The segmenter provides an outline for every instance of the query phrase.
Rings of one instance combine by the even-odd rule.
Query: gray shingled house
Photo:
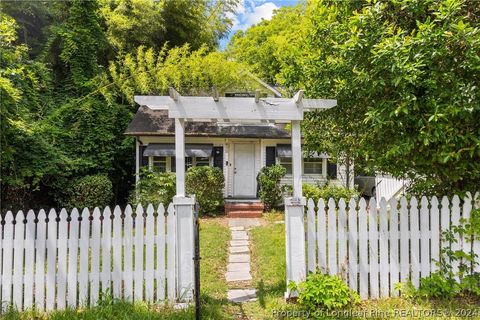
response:
[[[257,195],[257,186],[256,177],[260,169],[264,166],[279,164],[286,168],[287,174],[282,183],[291,183],[292,158],[290,133],[286,130],[284,124],[258,123],[198,122],[187,122],[185,129],[186,144],[185,149],[185,159],[186,167],[195,166],[211,166],[221,168],[224,173],[226,185],[224,192],[226,198],[241,199],[255,199]],[[168,171],[175,172],[175,160],[174,119],[168,118],[168,110],[155,110],[141,105],[124,134],[136,137],[136,166],[137,180],[140,168],[146,166],[150,168],[155,167],[162,171]],[[303,181],[307,183],[325,183],[329,178],[336,184],[344,184],[345,176],[343,167],[330,162],[325,153],[303,158]]]

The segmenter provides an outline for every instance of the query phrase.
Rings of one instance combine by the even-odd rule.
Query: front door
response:
[[[241,144],[234,144],[234,197],[256,197],[255,182],[255,144],[250,144],[243,143]]]

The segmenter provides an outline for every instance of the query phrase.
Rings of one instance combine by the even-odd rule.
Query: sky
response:
[[[220,48],[224,49],[228,43],[232,35],[239,30],[246,30],[252,25],[259,23],[263,19],[267,20],[271,18],[274,10],[284,6],[291,6],[297,4],[299,0],[241,0],[236,10],[236,14],[232,14],[231,18],[233,19],[234,23],[229,35],[220,41]]]

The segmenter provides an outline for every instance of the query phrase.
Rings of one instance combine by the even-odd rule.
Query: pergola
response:
[[[291,234],[292,224],[303,223],[304,206],[306,201],[302,194],[302,174],[301,161],[302,157],[300,123],[304,118],[304,112],[329,109],[337,105],[337,101],[329,99],[305,99],[303,90],[298,91],[293,98],[282,98],[274,97],[260,98],[260,91],[256,91],[255,97],[220,97],[216,91],[211,97],[201,96],[182,96],[173,88],[169,88],[169,96],[135,96],[135,102],[157,110],[168,110],[168,117],[175,120],[176,195],[173,199],[177,215],[177,234],[181,234],[182,238],[193,241],[193,226],[188,223],[193,213],[194,198],[185,196],[185,121],[209,121],[240,122],[244,121],[286,123],[291,123],[292,166],[293,184],[293,198],[285,198],[287,239],[291,239],[287,245],[287,251],[299,254],[295,259],[305,259],[305,252],[304,241],[296,238],[304,235]],[[190,274],[193,252],[187,252],[191,246],[180,247],[178,259],[179,263],[179,282],[184,289],[193,282],[193,274]],[[287,279],[297,281],[306,272],[299,270],[291,270],[292,264],[287,260]]]

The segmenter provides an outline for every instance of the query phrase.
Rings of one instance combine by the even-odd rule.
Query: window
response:
[[[210,164],[210,158],[208,157],[195,157],[195,166],[209,166]]]
[[[304,174],[322,174],[322,159],[320,158],[308,158],[304,159]]]
[[[189,167],[196,166],[209,166],[210,164],[210,157],[185,157],[185,170],[187,171]],[[171,157],[171,170],[172,172],[176,172],[176,161],[175,157]]]
[[[283,166],[286,170],[286,174],[292,174],[292,158],[285,158],[281,157],[280,159],[279,157],[280,165]]]
[[[152,166],[150,167],[158,169],[161,172],[166,172],[167,165],[166,164],[166,157],[161,157],[153,156],[152,159]]]

